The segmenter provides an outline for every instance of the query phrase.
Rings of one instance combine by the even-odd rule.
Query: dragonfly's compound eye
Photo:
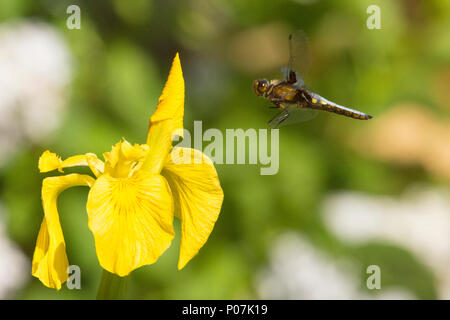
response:
[[[254,90],[257,95],[261,95],[267,90],[268,86],[268,81],[264,79],[262,80],[256,80],[253,82],[253,86]]]

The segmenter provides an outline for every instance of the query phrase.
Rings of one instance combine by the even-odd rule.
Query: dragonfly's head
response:
[[[262,96],[267,90],[269,86],[269,82],[265,79],[260,79],[258,80],[254,80],[253,83],[253,87],[254,91],[257,96]]]

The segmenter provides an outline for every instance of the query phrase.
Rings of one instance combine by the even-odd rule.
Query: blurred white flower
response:
[[[22,287],[30,276],[30,262],[22,251],[18,248],[15,245],[6,235],[4,224],[4,215],[0,206],[0,299],[6,299],[11,298],[14,294],[14,292]]]
[[[71,66],[69,52],[63,38],[49,25],[39,22],[0,23],[0,165],[7,160],[9,154],[25,143],[36,143],[47,137],[59,124],[64,103],[65,92],[70,78]]]
[[[300,235],[293,232],[289,232],[278,237],[269,255],[270,257],[269,265],[257,275],[256,282],[257,292],[262,299],[414,299],[413,295],[401,289],[384,289],[373,295],[365,293],[361,289],[357,265],[349,261],[337,261],[333,259],[314,247]]]
[[[356,243],[362,243],[376,240],[387,241],[408,249],[433,270],[436,277],[440,299],[450,299],[450,192],[441,190],[423,190],[411,189],[400,199],[388,197],[372,196],[349,192],[339,193],[329,197],[325,202],[324,214],[326,222],[330,229],[345,241]]]

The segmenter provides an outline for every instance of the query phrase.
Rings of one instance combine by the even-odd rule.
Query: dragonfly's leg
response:
[[[278,108],[282,110],[284,110],[289,113],[287,110],[287,108],[280,102],[275,102],[275,104],[277,107]]]
[[[285,113],[279,118],[277,123],[276,126],[277,127],[284,121],[289,117],[289,114],[286,110]]]
[[[273,103],[273,106],[268,107],[271,108],[275,108],[284,109],[284,107],[280,107],[281,103],[285,101],[282,99],[272,99],[269,101]]]
[[[279,103],[278,102],[278,107],[284,111],[284,113],[279,119],[278,124],[277,122],[277,127],[290,116],[290,112],[288,110],[283,104]]]
[[[279,101],[272,101],[275,105],[274,107],[282,110],[282,112],[278,114],[273,118],[269,121],[269,124],[275,128],[279,126],[282,122],[288,118],[290,114],[287,108]],[[271,123],[276,122],[275,126]]]
[[[286,111],[283,111],[279,114],[278,114],[268,122],[270,126],[274,127],[272,128],[277,128],[280,124],[280,123],[286,119],[289,115]]]

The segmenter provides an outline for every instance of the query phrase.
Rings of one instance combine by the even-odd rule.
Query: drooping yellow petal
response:
[[[64,176],[52,177],[44,178],[42,186],[42,200],[44,211],[44,217],[37,240],[32,265],[32,274],[43,282],[46,286],[58,289],[61,289],[61,284],[67,280],[67,276],[68,261],[65,249],[65,243],[59,219],[57,207],[57,198],[60,193],[66,189],[73,186],[90,186],[94,184],[94,179],[88,175],[71,174]]]
[[[159,257],[169,246],[174,235],[173,226],[173,200],[168,184],[162,176],[153,174],[143,171],[137,171],[129,178],[115,178],[106,173],[97,179],[89,194],[87,208],[89,219],[89,228],[94,234],[97,256],[102,267],[106,270],[121,276],[125,276],[138,267],[156,262]]]
[[[172,138],[177,135],[183,137],[183,126],[184,106],[185,88],[181,65],[178,52],[173,61],[169,76],[158,102],[158,106],[155,112],[150,119],[150,126],[146,143],[150,146],[150,151],[143,165],[143,169],[153,173],[158,173],[162,170],[163,164],[172,146]]]
[[[40,172],[47,172],[55,170],[58,170],[59,172],[63,172],[63,168],[69,167],[80,166],[89,166],[93,173],[98,177],[104,170],[104,164],[96,155],[92,153],[88,153],[84,155],[79,155],[70,157],[63,161],[56,153],[53,153],[48,150],[46,150],[39,159],[39,163],[38,165]]]
[[[206,242],[212,230],[220,212],[223,200],[223,194],[217,174],[213,164],[209,158],[198,150],[186,148],[173,148],[171,154],[169,154],[162,173],[169,183],[173,194],[175,205],[175,215],[181,218],[182,224],[180,255],[177,268],[181,269],[197,254],[200,249]]]

